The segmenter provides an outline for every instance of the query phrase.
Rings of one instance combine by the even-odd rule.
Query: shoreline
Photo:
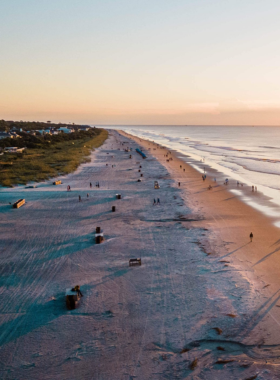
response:
[[[119,132],[134,140],[158,160],[167,169],[174,180],[181,183],[180,189],[183,190],[186,203],[192,207],[196,214],[202,215],[202,221],[192,222],[193,227],[205,226],[211,233],[212,241],[205,241],[202,237],[201,242],[207,252],[217,259],[227,258],[227,265],[232,265],[239,270],[244,271],[244,276],[254,283],[259,293],[263,287],[262,293],[266,297],[271,297],[271,309],[268,313],[272,320],[266,323],[267,327],[271,329],[271,324],[280,324],[280,258],[277,254],[280,249],[279,228],[273,225],[273,218],[269,218],[257,210],[245,203],[226,186],[212,182],[212,178],[217,175],[213,170],[209,178],[203,181],[199,172],[187,161],[189,157],[179,158],[182,154],[171,150],[156,143],[131,135],[124,131]],[[271,344],[280,341],[280,331],[271,337]],[[168,162],[164,156],[170,150],[173,160]],[[250,231],[255,235],[251,244],[249,237]],[[261,199],[263,194],[255,193],[254,195]],[[208,185],[212,185],[212,190],[207,190]]]
[[[273,307],[277,305],[261,278],[257,282],[248,262],[239,258],[231,250],[233,239],[224,243],[212,219],[207,217],[203,201],[211,192],[202,188],[202,180],[194,169],[184,164],[185,172],[183,176],[176,156],[169,164],[164,159],[163,149],[150,150],[143,148],[148,158],[144,159],[134,150],[140,145],[131,138],[112,131],[105,143],[91,154],[92,161],[82,165],[75,172],[63,177],[63,184],[58,186],[42,183],[35,189],[10,189],[0,193],[2,202],[0,223],[1,279],[0,346],[0,373],[8,380],[16,378],[68,380],[70,372],[76,380],[93,377],[97,379],[128,380],[134,378],[149,380],[184,378],[208,380],[241,379],[251,378],[257,374],[266,380],[279,376],[280,331]],[[75,310],[67,310],[65,303],[65,289],[80,285],[83,296]],[[9,204],[12,194],[26,198],[26,205],[14,210]],[[105,237],[102,244],[96,244],[94,236],[98,225]],[[129,267],[129,259],[141,258],[141,266]],[[223,218],[228,225],[233,218],[230,214]],[[159,181],[160,189],[154,189],[154,180]],[[71,192],[65,189],[71,184]],[[128,145],[130,152],[123,151]],[[153,204],[156,197],[161,201]],[[183,185],[178,187],[178,178]],[[121,199],[117,199],[116,194],[121,194]],[[218,189],[213,189],[212,197]]]

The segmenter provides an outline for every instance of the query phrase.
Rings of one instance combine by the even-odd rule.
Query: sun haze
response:
[[[0,26],[1,68],[0,119],[43,120],[81,122],[96,124],[179,124],[280,125],[280,83],[279,66],[280,44],[279,21],[280,3],[276,0],[261,1],[221,0],[178,0],[174,1],[160,0],[89,0],[77,1],[69,0],[49,1],[27,0],[1,1],[0,8],[2,19]]]

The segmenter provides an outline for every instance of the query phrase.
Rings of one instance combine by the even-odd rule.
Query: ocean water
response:
[[[238,181],[249,186],[257,186],[258,191],[270,198],[266,205],[248,197],[248,191],[246,197],[241,187],[232,191],[244,201],[260,211],[277,219],[275,224],[280,226],[280,205],[280,127],[219,126],[119,126],[111,128],[124,130],[136,136],[151,140],[182,153],[186,154],[192,158],[192,166],[199,171],[201,171],[201,162],[210,167],[215,169],[231,181],[237,182]]]

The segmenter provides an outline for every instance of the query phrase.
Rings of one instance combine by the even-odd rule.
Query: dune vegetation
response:
[[[80,164],[90,162],[90,154],[93,149],[101,146],[108,136],[108,132],[103,129],[94,128],[87,131],[82,131],[73,133],[56,135],[55,136],[47,135],[43,137],[32,136],[28,136],[29,141],[24,141],[24,137],[19,139],[4,139],[10,141],[8,146],[22,146],[26,145],[28,147],[21,153],[5,153],[0,156],[0,185],[11,187],[18,184],[26,184],[29,182],[36,182],[43,181],[55,176],[67,174],[76,170]],[[1,145],[8,142],[3,140]]]

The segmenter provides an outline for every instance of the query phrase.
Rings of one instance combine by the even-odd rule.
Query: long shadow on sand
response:
[[[280,299],[280,295],[279,295],[273,300],[274,297],[279,293],[280,289],[279,289],[267,300],[251,315],[249,320],[242,326],[240,330],[237,334],[238,337],[240,334],[243,339],[249,335],[250,333],[261,321],[270,311]]]
[[[64,297],[62,294],[58,294],[56,300],[49,301],[44,304],[33,304],[30,308],[26,310],[26,314],[20,316],[12,320],[1,325],[0,340],[0,347],[33,331],[34,330],[47,325],[51,322],[60,317],[65,315],[74,317],[80,315],[90,315],[96,318],[104,318],[104,313],[87,313],[79,312],[79,308],[71,311],[67,310]],[[121,268],[123,269],[116,268],[117,270],[113,273],[107,275],[97,284],[83,286],[84,297],[89,290],[116,278],[124,275],[128,272],[129,268]]]
[[[265,256],[257,262],[251,267],[253,267],[261,263],[267,259],[272,255],[280,250],[280,247],[276,249],[270,253]]]
[[[223,256],[219,257],[218,260],[225,258],[238,251],[249,244],[251,243],[249,242],[236,249]]]

